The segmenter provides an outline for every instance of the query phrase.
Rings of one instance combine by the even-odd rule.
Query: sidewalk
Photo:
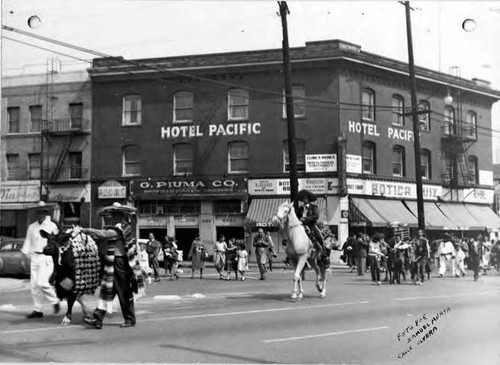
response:
[[[25,278],[21,279],[20,278],[0,277],[0,292],[15,291],[30,289],[30,280]]]

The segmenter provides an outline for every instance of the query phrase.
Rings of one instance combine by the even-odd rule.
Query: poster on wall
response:
[[[346,157],[346,172],[349,173],[356,173],[361,174],[362,172],[362,157],[359,155],[355,155],[347,154]]]
[[[306,168],[306,172],[337,172],[337,154],[315,154],[313,155],[305,155]]]

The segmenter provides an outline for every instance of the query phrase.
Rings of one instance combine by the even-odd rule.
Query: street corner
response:
[[[14,278],[0,277],[0,292],[4,293],[8,292],[12,292],[26,290],[30,290],[30,280],[28,279]]]

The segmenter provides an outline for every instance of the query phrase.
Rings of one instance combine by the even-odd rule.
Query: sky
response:
[[[2,24],[113,56],[121,56],[128,59],[281,48],[282,31],[277,2],[273,0],[243,1],[98,0],[2,0]],[[470,79],[475,77],[490,81],[494,89],[500,89],[500,1],[412,1],[412,31],[416,65],[448,73],[451,67],[458,66],[462,77]],[[408,58],[404,6],[397,1],[315,1],[287,1],[290,12],[288,18],[289,42],[291,47],[305,46],[305,42],[330,39],[340,39],[360,45],[362,50],[407,62]],[[45,72],[48,58],[58,58],[62,72],[86,68],[90,64],[15,42],[6,37],[40,46],[89,61],[96,56],[37,40],[31,37],[2,30],[2,75]],[[500,101],[493,108],[493,129],[500,131]],[[28,19],[36,14],[41,21],[38,27],[29,28]],[[475,28],[465,30],[463,24],[468,19],[474,20]],[[500,133],[493,138],[494,149],[500,149]]]

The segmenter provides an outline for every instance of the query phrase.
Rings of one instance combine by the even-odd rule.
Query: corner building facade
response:
[[[217,236],[246,238],[249,247],[257,227],[270,227],[269,221],[280,203],[289,199],[290,194],[286,115],[284,101],[281,49],[127,61],[120,59],[95,59],[91,70],[93,103],[92,196],[95,210],[115,200],[134,204],[139,210],[139,232],[142,238],[152,231],[158,239],[174,234],[184,252],[198,233],[210,249]],[[318,196],[320,219],[331,226],[343,243],[349,230],[366,230],[416,226],[413,138],[410,118],[405,116],[410,102],[407,64],[361,51],[360,46],[337,40],[306,43],[305,47],[290,49],[292,73],[299,187],[311,190]],[[461,205],[477,192],[480,208],[488,208],[491,187],[488,178],[491,165],[491,106],[500,96],[481,80],[469,81],[424,69],[417,69],[418,97],[422,102],[421,141],[426,157],[424,166],[426,203],[448,202]],[[460,104],[447,110],[442,100],[449,92],[456,93]],[[465,176],[460,175],[460,167],[474,160],[476,181],[472,181],[469,167]],[[464,226],[433,226],[433,218],[429,223],[429,229],[470,229]],[[470,121],[473,128],[463,127],[466,111],[475,112]],[[476,158],[463,161],[464,145],[469,154]],[[283,238],[273,230],[275,244]]]

